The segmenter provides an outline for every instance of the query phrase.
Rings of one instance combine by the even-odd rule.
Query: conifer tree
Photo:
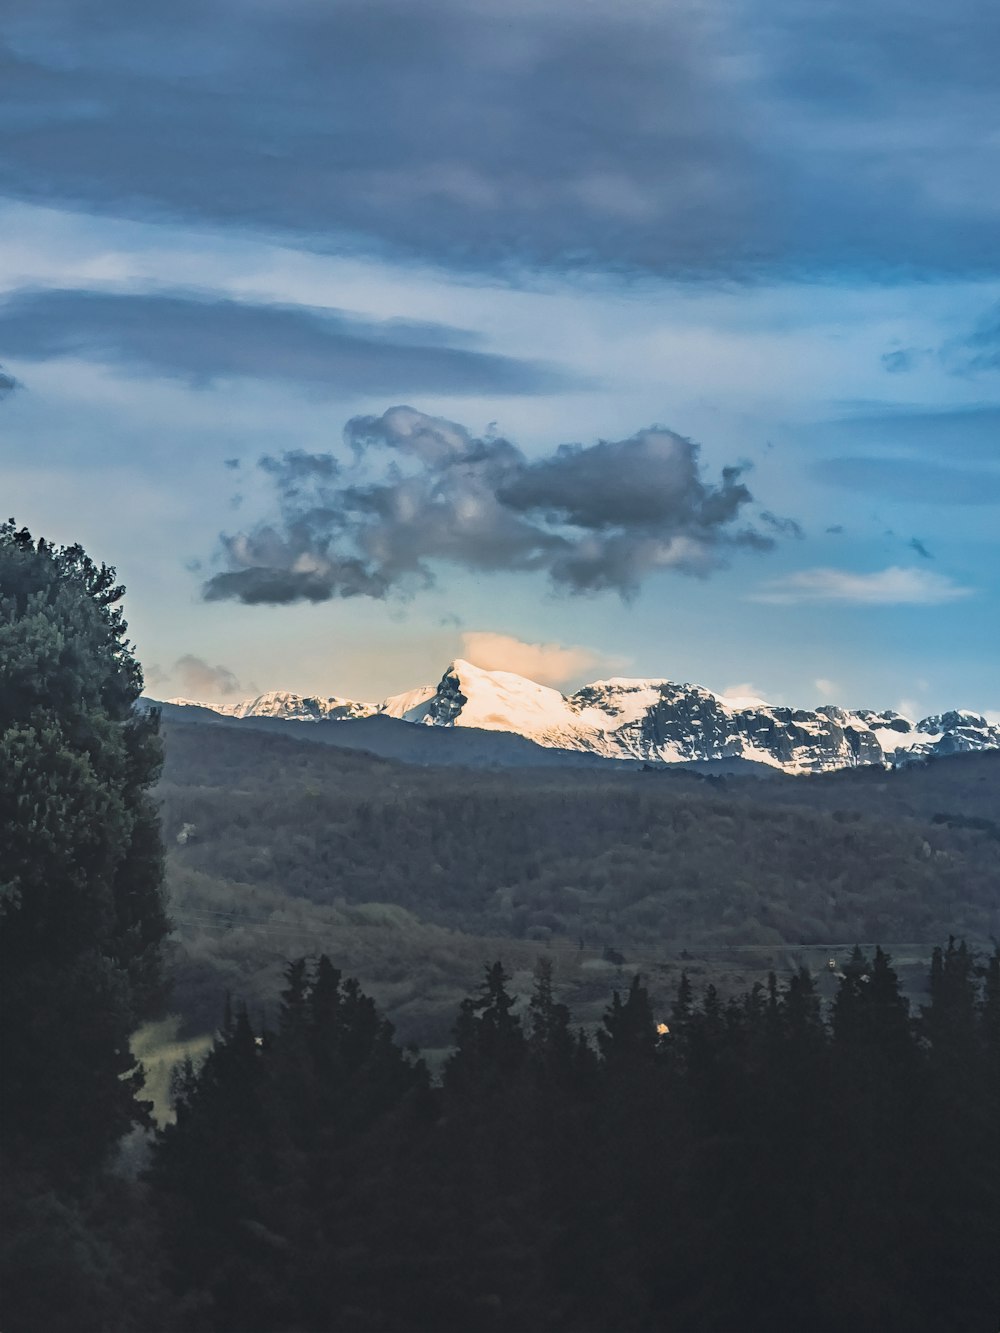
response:
[[[470,1088],[491,1085],[508,1077],[521,1065],[525,1050],[525,1041],[519,1018],[511,1012],[518,999],[507,992],[506,985],[510,979],[499,960],[486,967],[484,981],[477,997],[463,999],[454,1031],[456,1049],[445,1066],[446,1083],[453,1088]]]
[[[636,1063],[652,1059],[658,1051],[658,1034],[648,994],[638,974],[633,977],[626,999],[622,1001],[620,992],[614,991],[611,1005],[602,1018],[604,1030],[596,1033],[599,1048],[607,1064]]]
[[[536,967],[535,988],[529,1003],[529,1030],[528,1043],[536,1068],[547,1073],[568,1074],[573,1064],[574,1041],[570,1031],[570,1013],[568,1007],[555,999],[552,977],[552,964],[549,958],[541,957]]]
[[[1000,944],[995,944],[993,952],[984,969],[984,981],[982,998],[979,1006],[981,1038],[984,1049],[990,1088],[994,1101],[1000,1104]]]

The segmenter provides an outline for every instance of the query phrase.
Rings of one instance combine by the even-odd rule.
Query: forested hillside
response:
[[[331,950],[338,964],[363,972],[407,1038],[433,1044],[443,1039],[445,1016],[487,952],[502,947],[515,966],[529,970],[540,951],[550,951],[579,1004],[607,1000],[610,972],[622,959],[672,984],[684,953],[709,958],[721,951],[763,969],[806,948],[886,940],[925,957],[933,943],[953,931],[983,943],[1000,930],[1000,837],[992,817],[1000,806],[1000,754],[958,756],[892,772],[879,769],[769,782],[677,772],[479,771],[419,769],[256,732],[167,724],[167,766],[160,786],[173,906],[179,929],[176,1005],[194,1028],[212,1023],[225,988],[260,1002],[275,989],[279,960],[293,950]]]

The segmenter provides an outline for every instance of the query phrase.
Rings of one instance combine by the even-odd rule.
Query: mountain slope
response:
[[[447,669],[436,687],[422,686],[373,705],[336,697],[314,698],[279,692],[211,710],[220,716],[343,724],[364,722],[375,736],[374,717],[427,727],[505,733],[550,750],[589,754],[609,759],[663,763],[694,763],[744,760],[792,773],[811,773],[868,765],[892,765],[934,755],[1000,748],[1000,728],[976,713],[957,710],[915,721],[890,711],[846,710],[829,704],[810,710],[770,705],[759,699],[722,697],[700,686],[661,679],[612,678],[588,684],[569,696],[513,673],[485,670],[458,658]],[[194,707],[189,700],[174,700],[178,708]],[[430,755],[433,742],[421,741]],[[490,745],[484,740],[481,747],[489,755]],[[413,751],[409,740],[401,748]]]

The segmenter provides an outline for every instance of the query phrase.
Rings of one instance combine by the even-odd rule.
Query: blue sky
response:
[[[371,699],[435,678],[456,654],[567,687],[607,674],[667,676],[789,703],[897,707],[920,716],[951,706],[1000,711],[1000,101],[994,84],[1000,10],[985,1],[803,5],[784,0],[589,3],[585,0],[364,0],[202,0],[158,10],[117,0],[8,0],[0,49],[0,478],[5,510],[54,541],[80,541],[129,585],[128,619],[154,695],[224,700],[274,687]]]

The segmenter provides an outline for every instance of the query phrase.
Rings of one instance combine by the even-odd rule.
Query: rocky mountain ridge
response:
[[[214,713],[239,719],[264,717],[299,722],[346,722],[381,715],[421,726],[470,728],[516,734],[544,747],[649,763],[684,763],[738,759],[754,761],[795,774],[866,765],[893,765],[937,754],[1000,748],[1000,727],[978,714],[958,709],[914,721],[892,711],[848,710],[830,704],[807,710],[771,705],[759,699],[721,696],[701,686],[662,679],[613,678],[590,683],[569,696],[510,672],[484,670],[460,659],[451,663],[436,686],[423,686],[372,705],[335,696],[311,697],[276,691],[229,706],[196,705],[190,700],[170,700],[176,706],[209,707]]]

